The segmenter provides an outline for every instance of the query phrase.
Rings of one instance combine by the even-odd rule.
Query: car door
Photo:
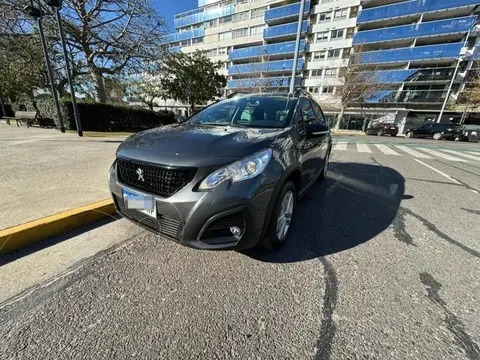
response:
[[[414,134],[420,137],[425,137],[430,136],[431,128],[432,124],[426,124],[422,126],[416,129],[415,128]]]
[[[316,115],[316,129],[312,129],[311,135],[310,133],[309,135],[307,130],[307,136],[311,136],[316,138],[318,144],[314,155],[320,157],[321,161],[321,165],[320,172],[325,164],[325,163],[329,148],[331,139],[330,130],[322,109],[319,104],[312,99],[310,99],[313,106],[314,111]]]
[[[312,182],[322,169],[323,167],[325,156],[322,157],[322,146],[323,140],[328,133],[328,126],[320,124],[319,120],[317,117],[312,104],[308,98],[302,97],[299,101],[298,121],[300,125],[304,127],[303,136],[303,145],[300,150],[301,154],[302,170],[302,183],[305,187]]]

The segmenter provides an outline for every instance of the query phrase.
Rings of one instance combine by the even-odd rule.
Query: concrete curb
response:
[[[66,211],[61,213],[2,230],[0,230],[0,256],[21,249],[50,237],[60,235],[102,219],[115,213],[115,208],[112,200],[108,199],[96,203]]]
[[[367,135],[363,132],[345,131],[332,131],[332,134],[335,135],[353,136],[365,136]]]

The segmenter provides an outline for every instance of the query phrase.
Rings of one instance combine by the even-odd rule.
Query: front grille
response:
[[[149,229],[158,234],[163,235],[173,240],[178,241],[180,240],[183,230],[184,223],[177,219],[163,215],[157,214],[157,220],[139,211],[133,209],[129,209],[125,207],[124,199],[115,195],[116,202],[121,213],[125,216]]]
[[[163,197],[168,197],[174,194],[189,183],[194,178],[197,169],[193,168],[175,169],[169,169],[156,165],[135,160],[117,159],[117,165],[119,180],[126,184],[145,191],[159,195]]]
[[[232,227],[239,227],[243,232],[245,228],[245,220],[242,212],[237,212],[239,213],[230,214],[215,220],[211,223],[208,226],[201,236],[201,240],[205,240],[212,239],[207,243],[213,243],[215,238],[228,237],[232,236],[230,229]]]

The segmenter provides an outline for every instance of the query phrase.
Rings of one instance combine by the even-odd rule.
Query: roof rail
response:
[[[248,93],[242,92],[237,92],[235,91],[225,97],[228,99],[232,98],[238,95],[246,94]]]

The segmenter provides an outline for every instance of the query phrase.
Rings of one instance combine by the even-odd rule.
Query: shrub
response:
[[[1,106],[0,108],[0,117],[14,117],[14,112],[11,105],[9,104],[4,104],[4,106],[6,114],[3,114],[3,111]]]
[[[88,131],[131,131],[148,129],[169,124],[176,122],[172,112],[161,112],[157,113],[144,108],[119,105],[83,102],[78,102],[78,108],[83,130]],[[55,105],[52,99],[43,99],[37,101],[37,106],[42,117],[52,119],[59,129],[60,126]],[[70,101],[61,101],[61,111],[65,128],[69,130],[76,130],[76,125],[73,111],[73,107]]]

